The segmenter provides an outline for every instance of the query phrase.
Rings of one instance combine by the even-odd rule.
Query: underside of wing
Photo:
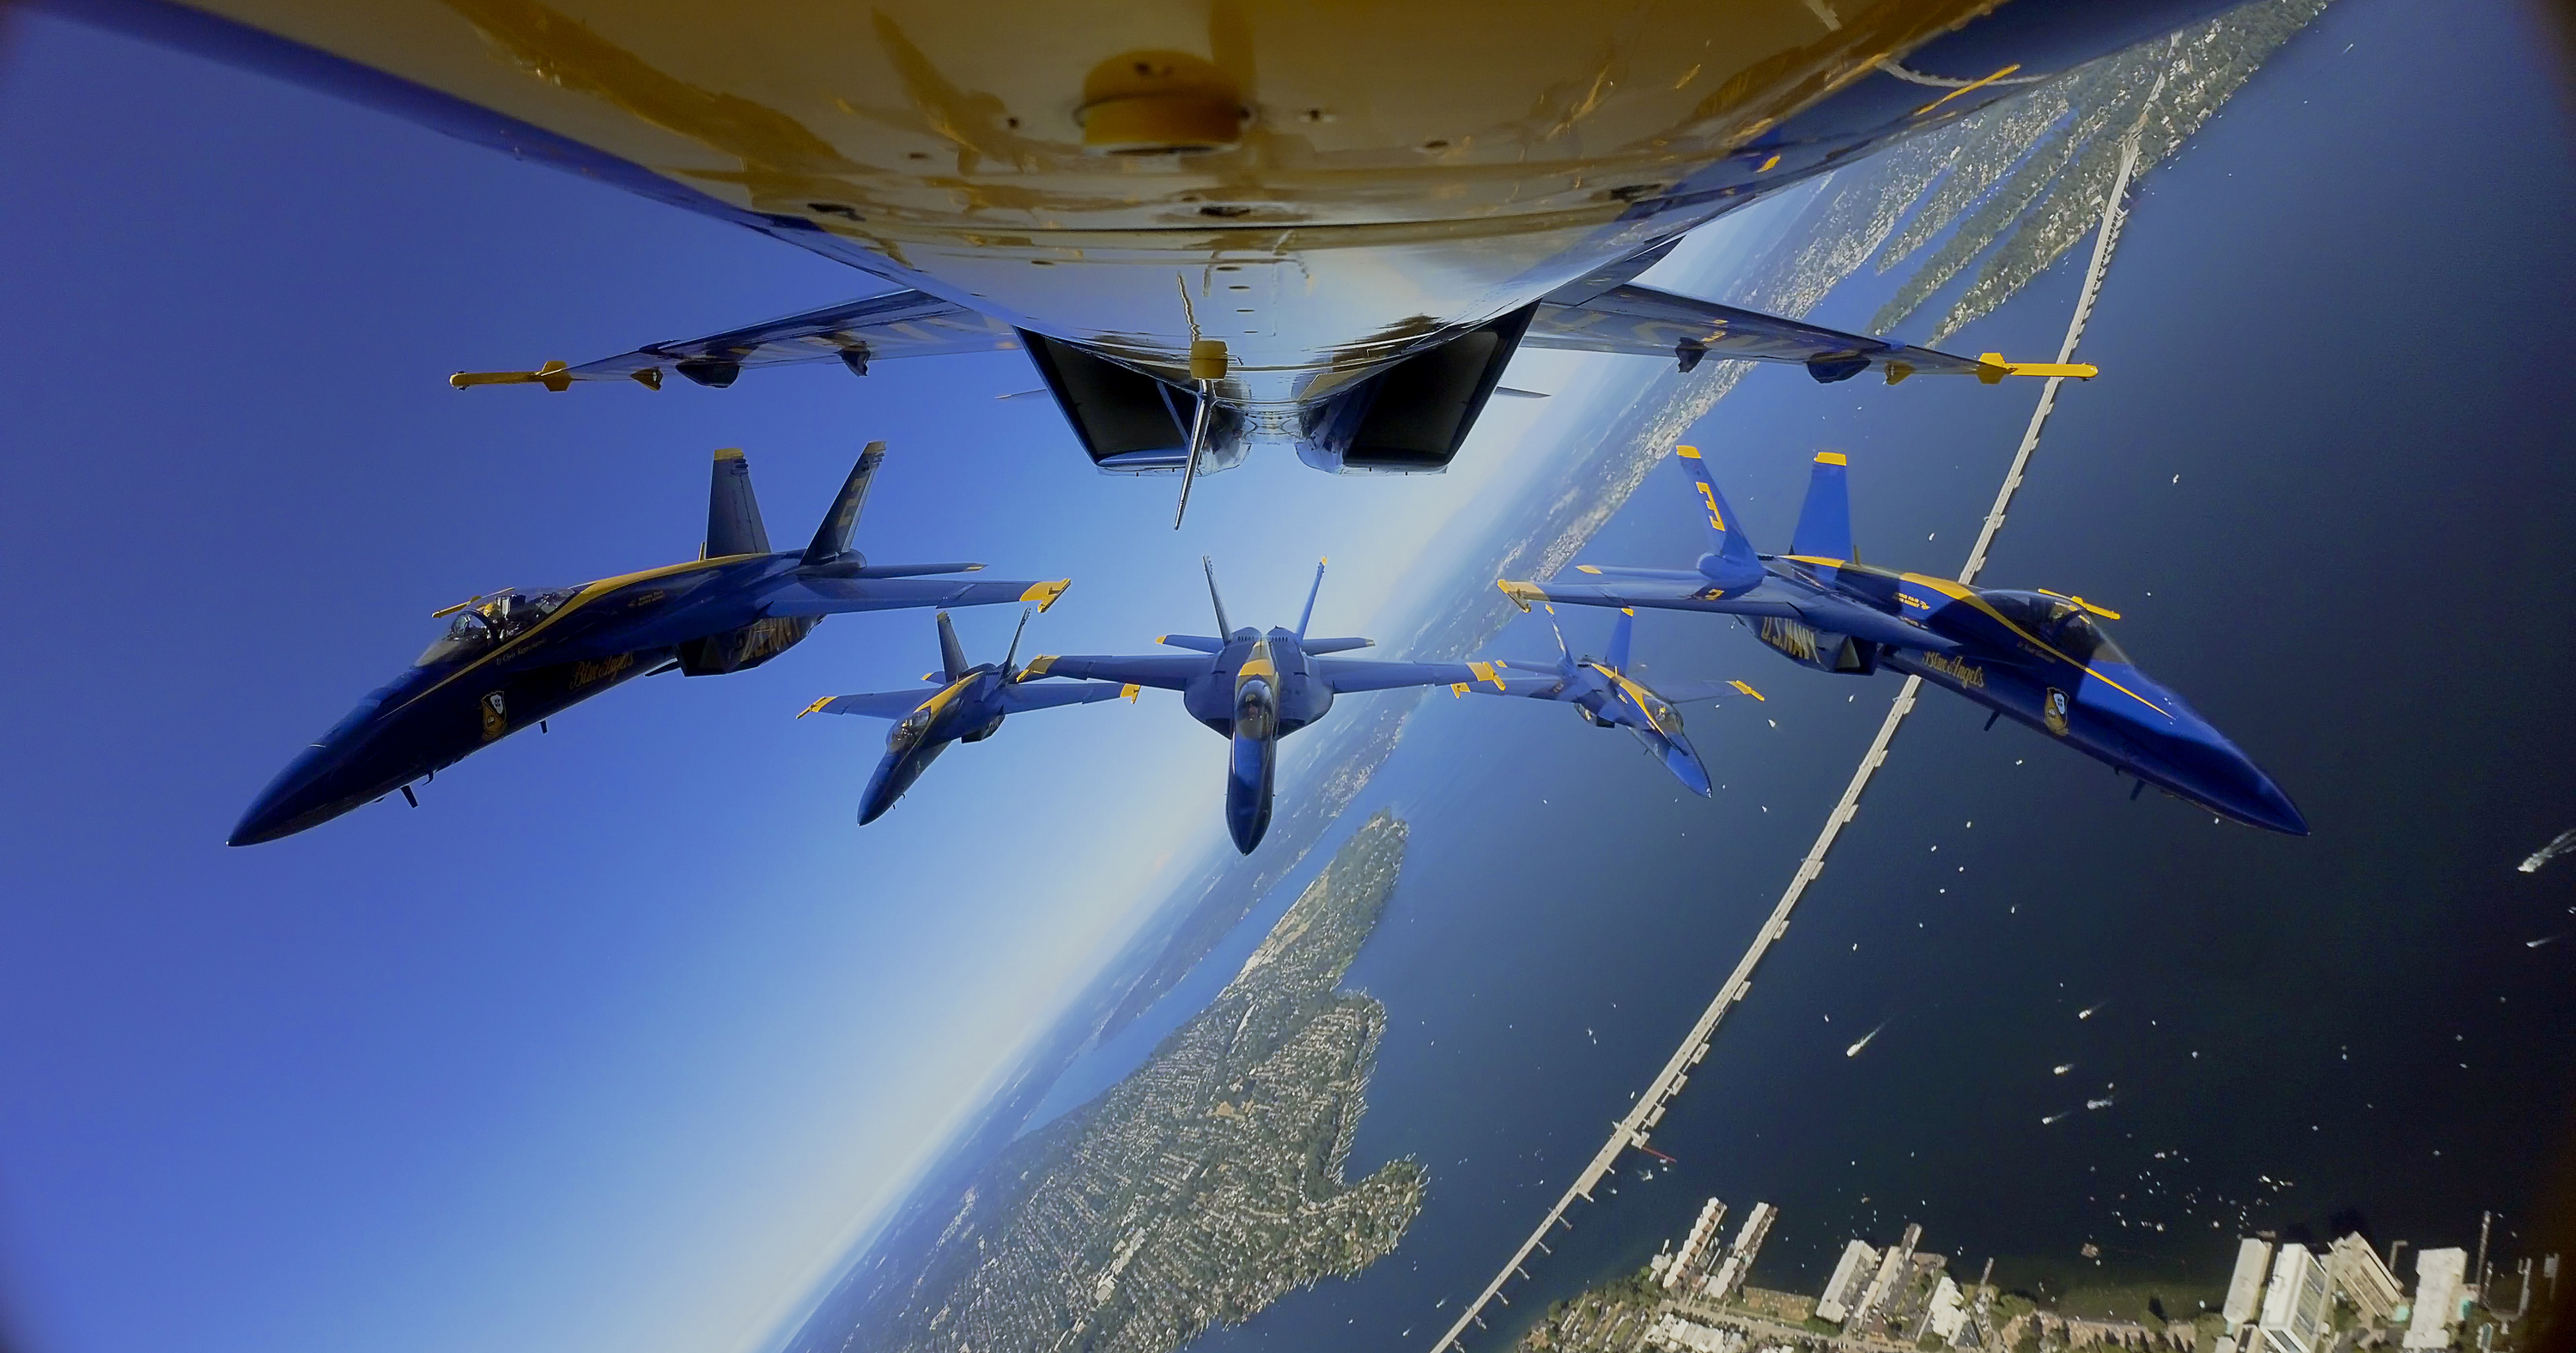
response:
[[[1914,374],[1973,375],[1990,384],[2008,375],[2091,377],[2094,367],[2005,362],[1998,355],[1970,358],[1830,329],[1627,283],[1575,304],[1542,304],[1521,342],[1524,347],[1654,356],[1675,360],[1686,373],[1708,357],[1803,364],[1818,382],[1842,381],[1874,367],[1892,384]]]
[[[1746,693],[1749,689],[1727,681],[1677,680],[1657,680],[1640,682],[1671,705],[1714,699],[1724,696]]]
[[[1335,692],[1342,694],[1431,685],[1452,685],[1480,680],[1476,667],[1492,668],[1487,664],[1391,662],[1360,659],[1317,658],[1310,661],[1309,672],[1325,681]]]
[[[450,378],[458,388],[484,384],[540,384],[560,391],[576,381],[633,380],[658,390],[666,373],[675,373],[698,384],[716,388],[728,387],[747,369],[832,361],[864,376],[874,362],[900,358],[1017,349],[1022,345],[1017,331],[1007,324],[919,291],[903,289],[701,337],[648,344],[632,351],[575,366],[553,363],[535,372],[468,372]]]
[[[1002,689],[1001,701],[1012,712],[1108,701],[1129,694],[1135,689],[1135,683],[1126,684],[1104,681],[1039,681],[1010,684]]]
[[[904,691],[852,694],[826,697],[807,707],[798,717],[820,712],[894,720],[908,715],[946,688],[934,685]]]
[[[763,614],[776,617],[815,616],[876,610],[1036,602],[1042,611],[1069,585],[1069,580],[1040,581],[1010,580],[970,581],[948,578],[857,578],[809,577],[793,580],[764,605]]]
[[[1175,690],[1181,690],[1210,670],[1210,658],[1166,655],[1117,656],[1113,655],[1045,655],[1032,660],[1025,669],[1023,680],[1044,677],[1078,678]]]

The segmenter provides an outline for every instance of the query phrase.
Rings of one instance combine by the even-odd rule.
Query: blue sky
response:
[[[709,451],[745,446],[773,535],[800,540],[865,440],[891,444],[859,541],[878,560],[983,558],[1002,576],[1076,578],[1029,649],[1131,650],[1207,619],[1196,556],[1213,551],[1239,622],[1288,623],[1318,554],[1335,559],[1316,624],[1363,634],[1419,620],[1407,580],[1446,575],[1429,551],[1488,519],[1583,411],[1568,400],[1499,404],[1453,475],[1337,481],[1272,452],[1200,486],[1186,531],[1167,529],[1173,485],[1094,474],[1045,400],[995,401],[1036,383],[1019,354],[758,376],[733,390],[447,390],[445,373],[593,356],[882,289],[870,279],[766,241],[198,60],[38,18],[19,21],[0,73],[0,302],[22,344],[18,377],[0,387],[14,528],[0,541],[16,628],[39,639],[7,672],[5,851],[15,877],[0,905],[0,1252],[8,1309],[41,1349],[728,1349],[762,1333],[1112,941],[1218,848],[1218,743],[1161,698],[1016,721],[999,740],[952,754],[880,825],[851,823],[881,726],[789,717],[818,694],[912,685],[936,653],[926,612],[838,619],[778,663],[734,678],[641,681],[441,775],[416,813],[392,801],[275,846],[226,851],[227,826],[290,754],[426,643],[432,610],[497,585],[553,586],[689,557],[701,533]],[[1544,358],[1514,368],[1531,387],[1643,379],[1610,359]],[[1015,610],[962,613],[970,653],[998,657]]]

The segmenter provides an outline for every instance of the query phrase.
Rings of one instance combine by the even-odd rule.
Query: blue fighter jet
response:
[[[1044,609],[1069,582],[968,581],[942,576],[981,570],[975,563],[872,564],[850,546],[865,496],[884,455],[882,443],[868,445],[807,548],[800,552],[772,551],[739,449],[716,451],[707,531],[700,559],[552,590],[502,589],[435,613],[453,621],[405,673],[372,694],[292,760],[244,815],[227,842],[239,846],[270,841],[317,825],[398,789],[417,806],[410,783],[632,677],[676,669],[686,675],[726,674],[755,667],[800,641],[827,615],[854,611],[1035,601]]]
[[[1684,731],[1684,723],[1676,704],[1714,699],[1730,691],[1764,699],[1746,682],[1667,681],[1651,689],[1629,671],[1634,619],[1633,609],[1623,609],[1614,627],[1606,656],[1576,658],[1551,619],[1561,656],[1555,664],[1516,661],[1474,662],[1467,664],[1477,680],[1453,685],[1453,692],[1519,696],[1572,704],[1586,722],[1602,729],[1627,728],[1686,788],[1704,797],[1711,796],[1711,779]]]
[[[1030,612],[1024,611],[1003,662],[969,665],[947,611],[936,615],[943,668],[923,678],[936,684],[911,690],[823,697],[797,716],[820,712],[895,720],[886,740],[887,749],[864,791],[857,822],[865,826],[884,814],[952,742],[978,742],[996,733],[1009,713],[1135,697],[1140,687],[1106,682],[1022,683],[1015,653]]]
[[[2048,592],[1971,588],[1951,580],[1863,565],[1853,555],[1844,455],[1820,452],[1788,555],[1758,556],[1692,447],[1678,447],[1708,520],[1713,546],[1691,570],[1579,565],[1577,573],[1602,580],[1541,583],[1499,580],[1499,587],[1525,610],[1534,601],[1716,612],[1751,617],[1761,641],[1805,667],[1864,676],[1884,666],[1951,688],[1995,712],[1988,718],[2011,717],[2116,768],[2230,819],[2274,831],[2304,835],[2308,825],[2290,800],[2250,759],[2174,694],[2143,675],[2097,621],[2118,614],[2075,597]]]
[[[1366,638],[1308,638],[1306,634],[1325,569],[1321,562],[1297,629],[1232,628],[1217,588],[1212,563],[1203,558],[1219,633],[1215,636],[1165,635],[1159,644],[1194,651],[1200,656],[1039,656],[1028,665],[1023,680],[1045,677],[1087,678],[1181,691],[1188,714],[1229,740],[1226,822],[1238,850],[1248,855],[1264,836],[1271,817],[1277,740],[1324,717],[1337,694],[1456,683],[1473,679],[1467,665],[1385,662],[1324,656],[1374,645]]]

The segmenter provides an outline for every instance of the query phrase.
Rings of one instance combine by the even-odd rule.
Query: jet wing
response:
[[[1022,681],[1043,677],[1085,678],[1181,691],[1210,670],[1212,659],[1205,656],[1146,655],[1138,656],[1078,655],[1043,655],[1032,660],[1024,670]]]
[[[1016,683],[1002,688],[1000,700],[1013,712],[1099,702],[1135,695],[1139,683],[1122,684],[1111,682],[1065,681],[1059,682]]]
[[[1541,303],[1521,342],[1523,347],[1654,356],[1677,360],[1685,372],[1707,357],[1801,363],[1819,383],[1845,380],[1875,366],[1892,384],[1914,374],[1972,375],[1991,385],[2010,375],[2092,377],[2097,369],[2090,366],[2006,362],[1996,353],[1973,359],[1926,348],[1912,347],[1626,283],[1574,304]]]
[[[1644,681],[1639,682],[1671,705],[1708,700],[1736,694],[1755,694],[1748,686],[1726,681]]]
[[[1325,681],[1337,695],[1417,686],[1450,685],[1479,679],[1471,664],[1397,662],[1323,657],[1309,659],[1309,673]]]
[[[1465,663],[1472,680],[1451,683],[1453,693],[1462,695],[1470,691],[1492,695],[1506,695],[1540,699],[1554,699],[1566,688],[1566,676],[1553,664],[1521,663],[1495,661]]]
[[[1043,611],[1069,586],[1069,581],[968,581],[951,578],[860,578],[802,577],[788,579],[761,608],[762,615],[777,617],[814,616],[888,609],[967,606],[1035,601]]]
[[[1498,581],[1499,588],[1524,610],[1537,601],[1612,607],[1641,607],[1782,618],[1885,645],[1931,652],[1952,652],[1961,646],[1954,640],[1867,607],[1820,594],[1795,592],[1766,581],[1745,589],[1727,590],[1701,582],[1640,579],[1592,583]]]
[[[552,363],[535,372],[462,372],[450,378],[457,388],[491,384],[541,384],[559,392],[572,382],[631,379],[658,390],[665,371],[674,371],[698,384],[720,388],[732,384],[743,370],[815,362],[839,362],[862,376],[872,361],[1020,348],[1018,332],[1007,324],[914,289],[868,297],[702,337],[648,344],[632,351],[575,366]]]
[[[946,688],[943,684],[909,690],[824,697],[800,712],[799,717],[818,712],[897,720],[911,713]]]

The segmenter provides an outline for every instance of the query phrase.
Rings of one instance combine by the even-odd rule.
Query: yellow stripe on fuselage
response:
[[[686,562],[595,581],[584,586],[580,592],[525,631],[509,639],[405,702],[406,707],[476,670],[526,646],[528,642],[564,618],[601,597],[635,583],[720,567],[766,555],[740,554]]]
[[[2031,634],[2003,615],[1974,590],[1953,580],[1915,573],[1886,570],[1852,561],[1809,556],[1778,556],[1792,562],[1894,578],[1931,589],[1950,599],[1965,602],[2031,645],[2136,700],[2168,719],[2174,718],[2171,712],[2113,679]]]

